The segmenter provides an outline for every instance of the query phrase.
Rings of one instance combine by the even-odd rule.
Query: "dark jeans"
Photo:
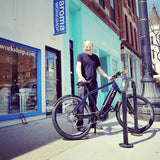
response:
[[[91,111],[92,112],[98,111],[97,110],[97,109],[95,105],[94,106],[94,102],[96,105],[97,101],[97,98],[98,92],[94,92],[96,93],[91,94],[92,98],[91,97],[87,97],[89,98],[89,104]],[[77,95],[82,98],[84,98],[87,93],[87,92],[84,86],[78,86]],[[96,82],[95,84],[93,84],[89,86],[87,86],[88,90],[91,91],[97,88],[98,86]],[[78,120],[77,125],[78,126],[83,125],[83,120]],[[83,113],[83,106],[79,108],[78,113]]]

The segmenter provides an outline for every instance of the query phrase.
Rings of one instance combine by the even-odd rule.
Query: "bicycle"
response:
[[[116,117],[119,123],[122,127],[124,126],[123,119],[123,112],[122,114],[123,107],[122,100],[120,100],[116,103],[115,107],[111,105],[118,91],[119,94],[123,93],[122,92],[119,87],[115,80],[116,79],[120,76],[121,76],[122,72],[117,72],[116,74],[112,76],[112,81],[96,89],[89,92],[86,86],[90,83],[88,82],[78,82],[77,86],[78,85],[82,85],[87,89],[87,93],[85,97],[83,99],[75,95],[70,95],[64,96],[57,100],[56,104],[55,102],[55,107],[52,112],[52,121],[55,128],[58,133],[62,136],[67,139],[73,140],[77,140],[82,138],[87,135],[90,130],[92,126],[92,124],[96,123],[98,121],[103,121],[107,120],[109,111],[114,112],[116,112]],[[145,131],[150,128],[153,123],[154,119],[154,111],[152,106],[150,102],[145,98],[139,95],[137,95],[137,108],[138,130],[135,131],[142,134]],[[97,110],[96,112],[91,112],[90,108],[87,102],[87,99],[89,96],[92,97],[92,94],[103,88],[110,86],[111,85],[112,85],[100,109],[99,110],[95,103]],[[133,132],[135,132],[134,124],[134,99],[133,95],[127,95],[127,119],[128,131]],[[83,126],[81,126],[81,130],[78,128],[77,123],[79,120],[83,120]],[[82,110],[83,108],[83,112],[79,112],[80,108]]]

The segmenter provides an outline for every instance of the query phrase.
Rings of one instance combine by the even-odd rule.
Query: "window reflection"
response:
[[[56,87],[57,83],[57,73],[56,60],[57,58],[55,53],[54,52],[46,51],[46,99],[47,111],[48,111],[52,108],[54,104],[57,99],[57,91]]]
[[[37,72],[36,65],[36,52],[33,51],[22,47],[9,44],[2,42],[0,42],[0,115],[14,114],[16,113],[27,112],[36,111],[37,109],[37,92],[36,73]]]

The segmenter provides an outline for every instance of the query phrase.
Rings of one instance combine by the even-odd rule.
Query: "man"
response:
[[[96,89],[98,87],[97,82],[97,70],[98,72],[98,73],[109,80],[111,80],[111,77],[110,77],[104,72],[100,66],[100,61],[97,55],[93,54],[92,51],[93,47],[93,43],[92,42],[87,40],[87,41],[84,42],[83,46],[84,52],[78,55],[77,57],[76,70],[78,77],[78,81],[80,82],[84,82],[88,81],[91,83],[87,86],[89,91]],[[85,96],[86,92],[83,86],[80,86],[79,85],[77,94],[82,98]],[[90,98],[89,99],[89,105],[91,109],[91,112],[96,112],[97,108],[96,109]],[[95,92],[97,93],[92,94],[93,99],[95,104],[97,103],[97,94],[99,93]],[[77,126],[79,126],[83,125],[83,121],[78,121]],[[102,129],[102,127],[100,128],[97,126],[96,125],[97,128]],[[93,126],[94,128],[94,125]]]

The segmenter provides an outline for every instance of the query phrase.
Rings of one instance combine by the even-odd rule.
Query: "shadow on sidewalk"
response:
[[[121,134],[122,140],[123,142],[123,129],[119,124],[117,121],[113,121],[115,122],[111,122],[105,123],[101,125],[104,129],[102,130],[98,130],[98,128],[96,133],[94,133],[94,129],[91,129],[89,133],[83,138],[80,140],[84,140],[96,138],[100,136],[108,136]],[[129,144],[135,145],[146,141],[151,139],[155,137],[158,132],[160,132],[160,129],[155,128],[151,128],[153,129],[150,129],[141,134],[137,135],[137,137],[141,137],[140,140],[136,141],[135,141],[136,139],[136,135],[134,135],[129,132],[128,133],[128,140],[129,142],[131,137],[132,143]],[[133,142],[134,139],[135,142]],[[63,139],[66,140],[68,139]]]
[[[85,140],[95,138],[100,136],[111,135],[115,135],[121,133],[123,131],[118,122],[117,121],[115,122],[109,122],[101,124],[99,125],[103,127],[103,130],[96,129],[96,133],[94,133],[94,128],[91,128],[90,132],[84,137],[81,139],[79,140]],[[63,140],[68,141],[72,141],[64,138],[63,138]]]
[[[151,139],[156,136],[157,132],[160,132],[160,129],[152,129],[154,130],[150,130],[143,133],[143,134],[147,134],[151,133],[152,134],[148,136],[148,137],[138,141],[132,143],[133,145],[138,144]],[[143,135],[142,134],[142,136],[143,136]]]
[[[60,138],[61,138],[54,129],[51,118],[46,118],[44,119],[38,120],[30,122],[29,121],[27,125],[22,125],[20,124],[7,127],[0,128],[0,160],[9,160],[18,156],[19,156],[36,149],[40,147],[50,143]]]

